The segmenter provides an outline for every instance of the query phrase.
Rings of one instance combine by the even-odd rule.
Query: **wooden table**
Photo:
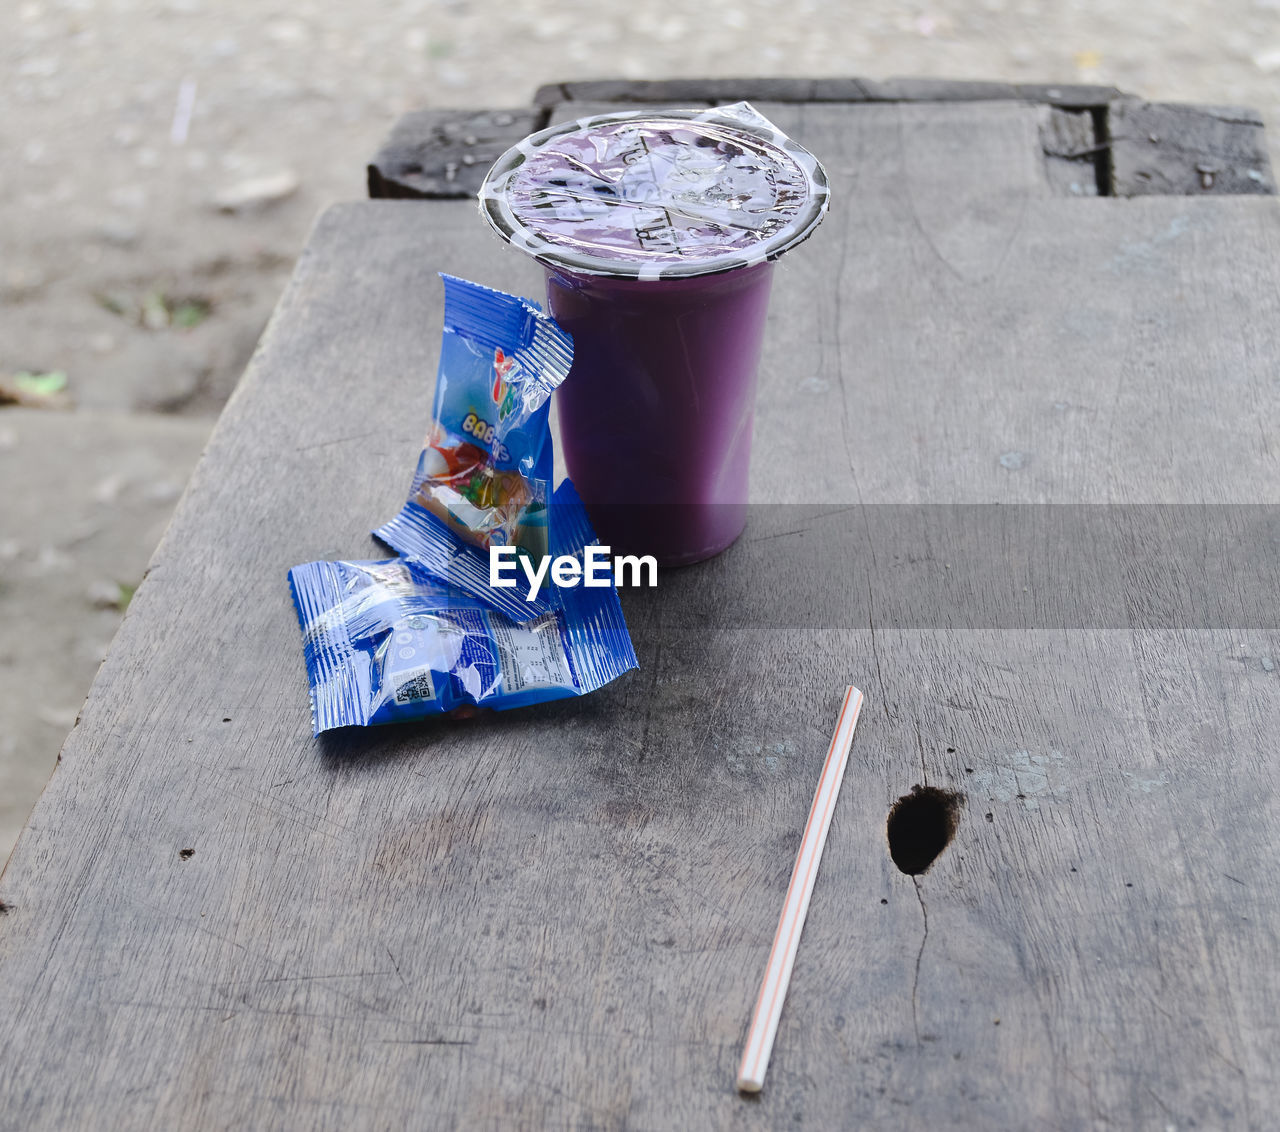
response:
[[[201,463],[0,883],[0,1128],[1272,1128],[1280,1095],[1280,916],[1276,875],[1280,730],[1280,204],[1271,196],[1105,198],[1073,194],[1053,155],[1045,144],[1075,109],[1024,99],[761,102],[759,108],[825,159],[835,187],[831,217],[778,271],[758,398],[752,512],[746,536],[722,557],[622,596],[642,667],[595,696],[501,715],[311,738],[300,646],[285,570],[315,557],[382,557],[366,532],[398,508],[427,422],[440,326],[439,269],[537,296],[539,272],[485,231],[470,201],[349,203],[326,211]],[[762,1096],[735,1094],[733,1075],[813,787],[846,682],[868,694]],[[906,876],[888,853],[885,817],[916,783],[960,796],[955,836],[925,874]]]

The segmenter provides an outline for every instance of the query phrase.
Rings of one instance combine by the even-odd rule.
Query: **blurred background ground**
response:
[[[748,76],[900,76],[1110,84],[1153,99],[1250,105],[1262,111],[1274,136],[1280,117],[1280,0],[1133,0],[1123,6],[1101,0],[865,0],[858,4],[705,0],[695,8],[667,0],[616,5],[593,0],[415,0],[362,6],[327,0],[275,5],[247,0],[0,0],[0,380],[19,373],[65,374],[71,409],[0,408],[0,863],[4,860],[42,784],[220,407],[230,393],[319,210],[331,201],[364,196],[364,165],[398,114],[415,107],[521,107],[541,82],[606,77]],[[424,342],[424,383],[431,381],[437,344]]]

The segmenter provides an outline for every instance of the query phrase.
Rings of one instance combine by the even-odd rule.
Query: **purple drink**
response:
[[[695,562],[720,552],[738,537],[745,523],[755,383],[774,259],[809,234],[826,212],[826,177],[816,160],[743,103],[717,109],[601,116],[537,133],[498,159],[481,190],[482,210],[499,233],[545,265],[550,312],[574,338],[574,365],[557,394],[566,467],[603,540],[617,550],[654,554],[664,566]]]
[[[620,551],[655,554],[664,566],[695,562],[720,552],[736,539],[744,527],[756,377],[773,267],[768,262],[712,276],[673,280],[663,284],[547,271],[549,311],[574,339],[574,368],[558,403],[566,467],[603,538]]]

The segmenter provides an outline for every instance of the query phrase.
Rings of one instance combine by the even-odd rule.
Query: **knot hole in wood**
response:
[[[963,795],[934,787],[915,785],[910,793],[899,798],[890,810],[886,830],[890,855],[897,868],[906,875],[915,876],[925,873],[951,841],[956,831]]]

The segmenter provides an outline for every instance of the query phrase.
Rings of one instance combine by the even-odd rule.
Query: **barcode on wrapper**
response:
[[[425,671],[399,685],[396,691],[395,699],[397,704],[402,705],[418,702],[435,700],[435,692],[431,672]]]

